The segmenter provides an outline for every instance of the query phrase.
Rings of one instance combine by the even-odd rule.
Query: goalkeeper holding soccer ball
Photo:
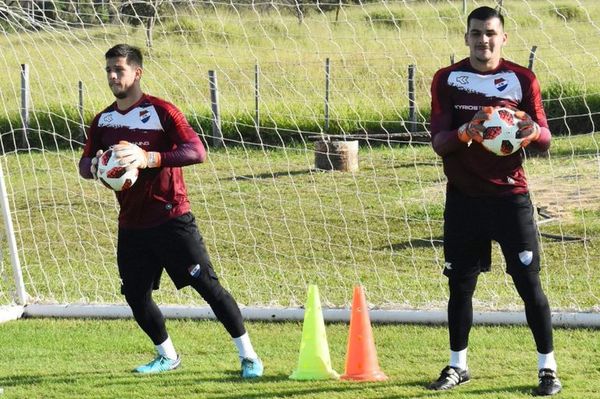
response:
[[[163,315],[152,297],[152,290],[157,289],[164,268],[177,288],[192,286],[206,301],[231,336],[239,352],[243,379],[259,377],[263,374],[263,365],[253,348],[245,328],[239,307],[231,295],[221,285],[213,269],[206,249],[190,208],[181,167],[202,162],[207,158],[204,146],[181,112],[172,104],[141,92],[140,81],[143,71],[141,50],[125,44],[118,44],[105,53],[107,79],[116,101],[96,116],[91,124],[86,144],[79,165],[80,176],[89,179],[96,178],[98,159],[104,151],[110,148],[121,164],[127,168],[139,168],[139,175],[136,182],[130,188],[116,193],[120,207],[119,218],[117,258],[119,272],[122,282],[121,291],[132,310],[135,320],[156,346],[157,355],[152,361],[135,369],[139,373],[152,373],[172,370],[178,367],[181,361],[167,332]]]
[[[435,73],[432,84],[431,134],[433,150],[443,158],[444,171],[448,179],[444,217],[444,272],[449,282],[448,321],[450,348],[450,360],[438,379],[428,386],[433,390],[445,390],[470,381],[467,359],[468,340],[473,318],[472,300],[479,273],[488,271],[491,265],[491,239],[499,243],[506,262],[507,272],[512,278],[518,293],[524,302],[527,322],[533,334],[538,354],[538,372],[539,384],[535,390],[536,395],[554,395],[561,390],[553,348],[553,336],[549,304],[540,283],[540,258],[532,205],[522,164],[523,151],[500,157],[482,146],[482,123],[488,119],[493,107],[516,108],[520,138],[524,138],[521,147],[529,145],[541,151],[549,149],[551,137],[542,105],[539,84],[534,74],[525,68],[501,58],[502,47],[507,41],[502,15],[492,8],[480,7],[471,12],[468,18],[465,39],[470,51],[469,57]],[[503,371],[502,360],[494,359],[490,376]]]

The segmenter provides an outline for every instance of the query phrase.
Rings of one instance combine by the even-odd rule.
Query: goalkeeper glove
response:
[[[121,141],[116,145],[113,148],[116,158],[121,165],[127,165],[125,169],[129,170],[135,168],[143,169],[148,168],[156,168],[161,166],[161,157],[159,152],[147,152],[135,144],[125,141]]]
[[[90,167],[90,171],[94,180],[98,180],[97,172],[98,174],[98,166],[99,160],[102,155],[104,151],[101,149],[97,151],[96,155],[92,158]]]
[[[483,133],[485,129],[483,122],[489,119],[493,110],[493,107],[486,106],[484,107],[474,115],[471,121],[464,124],[458,129],[458,137],[460,141],[469,144],[473,141],[480,143],[483,142]]]
[[[523,148],[527,147],[530,143],[539,139],[540,133],[540,127],[531,117],[531,116],[524,112],[519,110],[515,112],[515,116],[518,120],[517,126],[519,129],[516,136],[523,139],[521,143],[521,147]]]

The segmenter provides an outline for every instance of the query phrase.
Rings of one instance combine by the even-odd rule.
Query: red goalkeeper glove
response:
[[[161,166],[161,157],[159,152],[147,152],[135,144],[125,141],[121,141],[113,147],[116,159],[118,159],[121,165],[126,165],[126,169],[137,168],[141,169],[150,168],[156,168]]]
[[[515,112],[515,116],[519,121],[517,122],[517,126],[519,129],[517,133],[517,138],[522,138],[521,147],[523,148],[527,147],[530,143],[539,139],[540,135],[540,127],[528,114],[523,111],[519,110]]]
[[[484,107],[474,115],[471,121],[466,123],[459,127],[458,132],[458,137],[460,141],[469,144],[473,141],[480,143],[483,142],[483,133],[485,129],[483,122],[490,119],[493,107],[486,106]]]
[[[100,149],[100,150],[97,151],[96,156],[92,158],[90,167],[90,171],[92,175],[94,180],[98,180],[97,172],[98,174],[98,166],[99,160],[102,155],[104,151]]]

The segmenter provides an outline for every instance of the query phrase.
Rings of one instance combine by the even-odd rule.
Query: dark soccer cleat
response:
[[[459,385],[467,383],[470,381],[470,375],[468,370],[464,370],[457,367],[447,366],[441,371],[440,377],[435,381],[428,386],[428,389],[433,390],[446,390],[451,389]]]
[[[550,369],[545,368],[540,370],[538,375],[539,379],[539,384],[536,390],[535,389],[535,394],[539,396],[549,396],[554,395],[560,392],[562,388],[562,384],[558,378],[556,372]]]

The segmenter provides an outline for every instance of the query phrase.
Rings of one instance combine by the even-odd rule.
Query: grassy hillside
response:
[[[147,91],[170,100],[179,105],[202,134],[210,135],[210,102],[207,77],[208,70],[217,70],[224,134],[233,141],[258,140],[254,123],[254,69],[257,62],[260,66],[260,87],[261,137],[275,144],[289,136],[299,139],[301,131],[320,132],[324,130],[325,58],[331,59],[330,127],[327,133],[336,133],[404,131],[408,113],[407,72],[409,64],[416,64],[416,102],[419,122],[427,122],[430,102],[429,87],[434,70],[468,55],[463,36],[466,18],[462,13],[462,2],[393,2],[345,5],[336,17],[335,9],[324,11],[307,5],[302,23],[287,7],[254,9],[243,6],[204,6],[162,9],[153,32],[153,47],[146,50],[146,68],[143,83]],[[3,108],[0,112],[0,130],[5,133],[21,125],[19,118],[20,64],[27,63],[30,68],[33,112],[32,126],[69,138],[77,136],[77,83],[82,80],[85,88],[85,120],[89,121],[94,114],[113,100],[105,84],[103,52],[119,41],[145,47],[145,30],[117,20],[116,24],[102,23],[73,26],[45,26],[37,31],[18,29],[17,24],[4,23],[0,43],[3,49],[0,66],[6,78],[0,81]],[[597,21],[600,17],[600,4],[592,0],[566,0],[560,3],[534,0],[524,3],[506,2],[506,29],[510,35],[504,56],[527,66],[531,48],[537,46],[534,67],[542,86],[554,133],[592,132],[600,110],[600,69]],[[51,145],[46,132],[41,139]]]

